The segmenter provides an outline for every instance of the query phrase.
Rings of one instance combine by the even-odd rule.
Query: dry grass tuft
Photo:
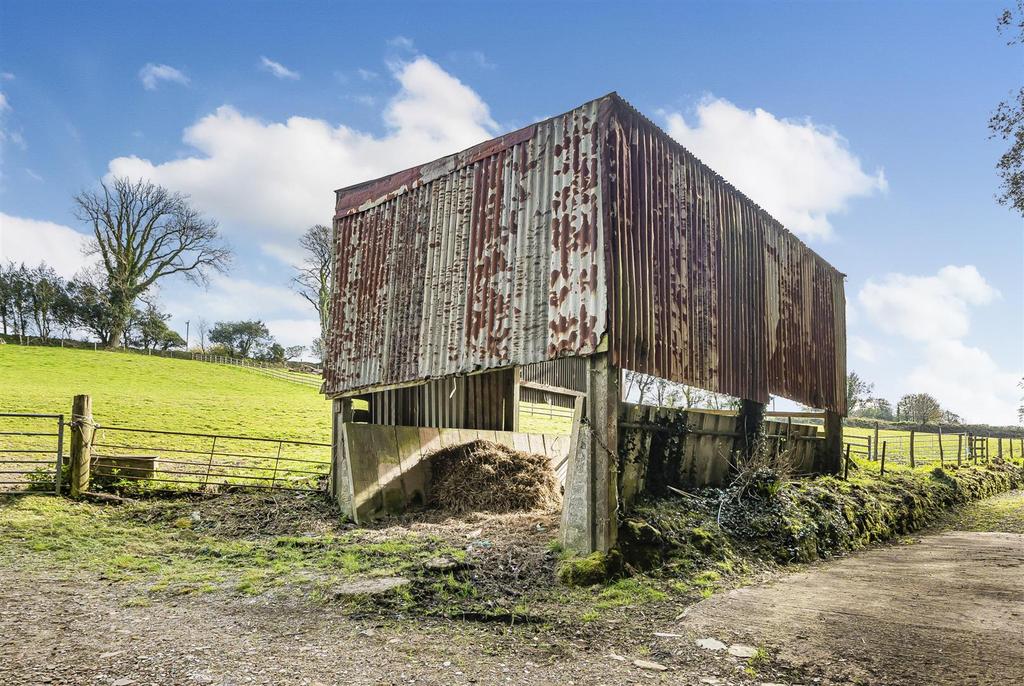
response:
[[[551,509],[560,503],[558,482],[549,460],[545,455],[524,453],[493,442],[478,440],[437,451],[431,457],[432,478],[430,504],[453,513],[480,511],[494,513]]]

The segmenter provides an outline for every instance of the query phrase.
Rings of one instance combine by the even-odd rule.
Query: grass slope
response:
[[[330,404],[313,388],[270,377],[249,370],[208,363],[115,352],[5,345],[0,347],[0,412],[53,413],[69,414],[74,394],[91,394],[96,422],[108,425],[326,442],[330,441]]]

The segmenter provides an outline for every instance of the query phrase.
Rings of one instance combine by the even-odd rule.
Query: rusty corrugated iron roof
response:
[[[335,223],[336,259],[333,322],[325,368],[325,393],[334,394],[596,352],[606,336],[614,359],[621,366],[740,397],[766,401],[769,392],[845,413],[845,316],[842,274],[614,93],[566,113],[436,161],[337,192]]]

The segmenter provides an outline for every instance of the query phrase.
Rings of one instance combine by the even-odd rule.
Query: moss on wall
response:
[[[625,563],[636,569],[684,573],[716,566],[736,567],[753,558],[778,562],[805,562],[828,557],[921,529],[953,506],[1024,486],[1024,468],[994,461],[989,464],[970,467],[894,473],[883,478],[865,476],[847,481],[829,476],[784,483],[769,471],[748,483],[741,495],[733,489],[706,489],[686,498],[670,497],[640,502],[620,528],[620,545]]]

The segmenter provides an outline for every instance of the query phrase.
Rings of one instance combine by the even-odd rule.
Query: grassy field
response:
[[[57,413],[69,415],[74,394],[91,394],[95,419],[99,424],[204,433],[215,433],[324,442],[330,442],[330,404],[315,389],[267,376],[255,371],[209,363],[114,352],[4,345],[0,347],[0,378],[4,380],[0,395],[0,412]]]

